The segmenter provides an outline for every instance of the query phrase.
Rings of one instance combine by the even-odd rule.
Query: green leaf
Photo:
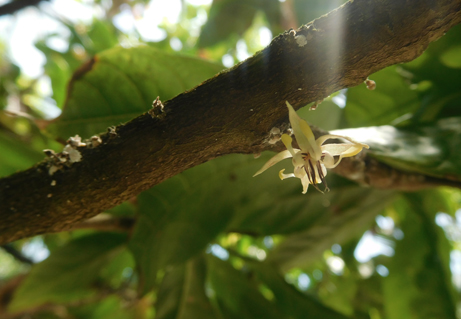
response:
[[[422,318],[456,318],[456,312],[449,272],[449,260],[448,249],[449,245],[441,229],[435,225],[434,218],[437,211],[433,208],[437,205],[438,196],[433,196],[435,192],[424,192],[422,193],[404,194],[405,201],[401,201],[395,204],[395,208],[404,219],[401,226],[405,236],[395,247],[395,254],[389,265],[389,276],[383,280],[386,312],[389,318],[401,319]]]
[[[170,269],[165,275],[157,293],[158,297],[156,305],[156,319],[179,319],[194,318],[209,319],[216,318],[213,308],[205,292],[206,266],[204,258],[200,257],[190,260],[185,264]]]
[[[35,150],[30,146],[18,139],[8,135],[4,132],[0,132],[0,176],[6,176],[16,172],[20,170],[26,169],[38,162],[44,159],[44,154]]]
[[[169,265],[180,264],[203,250],[209,242],[217,236],[226,226],[234,211],[238,207],[234,206],[240,199],[242,192],[235,189],[234,172],[245,166],[248,162],[249,156],[235,155],[209,162],[193,168],[172,178],[142,194],[138,198],[140,217],[129,245],[140,268],[141,278],[145,285],[141,290],[145,293],[151,289],[155,283],[158,269]],[[246,180],[252,179],[249,171]]]
[[[76,307],[69,306],[67,309],[72,317],[70,318],[99,319],[132,319],[145,318],[140,316],[140,311],[132,306],[127,308],[127,300],[123,300],[120,296],[112,295],[93,303],[80,305]]]
[[[461,110],[459,107],[459,102],[461,95],[458,84],[461,78],[461,70],[459,67],[460,59],[459,55],[456,55],[459,50],[459,40],[461,36],[461,26],[458,25],[449,30],[446,35],[430,45],[426,51],[418,58],[406,64],[402,65],[405,69],[407,75],[407,79],[417,90],[421,103],[420,107],[415,114],[413,121],[427,122],[428,121],[435,121],[439,118],[461,116]]]
[[[345,109],[345,115],[350,127],[355,127],[390,124],[394,121],[399,121],[400,117],[417,110],[420,104],[416,91],[410,89],[404,78],[397,72],[397,67],[393,66],[384,69],[370,76],[370,78],[376,82],[376,90],[368,90],[364,84],[348,89],[347,94],[347,101]]]
[[[92,41],[92,47],[95,52],[100,52],[104,50],[109,49],[117,45],[118,41],[117,37],[115,33],[115,29],[113,25],[105,21],[97,20],[99,19],[94,19],[93,23],[88,32],[88,35]]]
[[[71,82],[67,100],[62,115],[48,127],[49,131],[64,139],[76,134],[86,137],[105,131],[107,127],[125,122],[150,109],[153,101],[158,95],[162,101],[170,99],[182,92],[192,88],[221,70],[222,66],[196,58],[175,54],[168,54],[150,47],[139,47],[127,49],[119,47],[97,54],[94,59],[94,63],[89,63],[82,69],[78,71]]]
[[[210,8],[209,17],[206,23],[202,28],[198,43],[198,47],[202,48],[211,46],[227,39],[230,35],[235,34],[240,36],[251,26],[254,17],[258,9],[252,1],[215,0]]]
[[[318,301],[308,296],[303,294],[297,290],[291,285],[287,283],[284,279],[269,262],[260,264],[254,263],[250,265],[251,268],[256,270],[258,276],[267,286],[273,293],[277,305],[283,313],[289,315],[289,318],[297,318],[322,319],[326,318],[331,319],[346,319],[347,317],[325,306]]]
[[[9,307],[10,312],[15,312],[38,306],[47,302],[62,303],[78,299],[91,294],[90,286],[98,276],[101,269],[111,258],[113,254],[117,252],[116,248],[120,247],[126,240],[126,235],[111,233],[96,233],[91,235],[80,237],[70,242],[66,245],[56,250],[44,261],[34,266],[29,274],[16,291]]]
[[[117,289],[121,287],[127,283],[131,277],[134,271],[135,265],[134,259],[132,255],[128,249],[125,248],[117,252],[117,253],[108,264],[104,267],[100,273],[100,278],[109,285],[112,289]]]
[[[445,65],[449,67],[456,68],[461,68],[461,46],[460,45],[452,47],[442,54],[440,58],[442,63]]]
[[[252,176],[272,154],[268,153],[257,160],[248,155],[231,155],[216,159],[193,168],[166,181],[139,196],[139,207],[140,217],[129,245],[137,261],[144,284],[143,293],[149,291],[155,284],[158,270],[168,265],[179,264],[200,252],[223,230],[245,232],[249,231],[260,235],[284,232],[286,233],[301,229],[310,223],[311,217],[308,210],[303,207],[301,217],[297,208],[305,206],[310,198],[301,194],[302,188],[300,180],[280,181],[277,174],[277,167],[291,165],[289,160],[277,165],[268,172],[254,178]],[[324,208],[321,196],[317,196],[318,211],[324,212]],[[312,196],[321,195],[313,192]]]
[[[293,12],[296,16],[297,20],[297,25],[307,24],[313,20],[322,16],[335,9],[347,1],[345,0],[326,1],[322,0],[308,0],[310,1],[302,0],[293,0]],[[287,5],[288,7],[292,4],[289,3],[281,5]]]
[[[344,109],[339,108],[330,98],[320,104],[315,111],[310,111],[308,106],[304,107],[297,112],[300,117],[304,119],[308,122],[327,131],[337,129],[341,125],[341,121],[344,117]]]
[[[218,259],[212,256],[207,256],[208,266],[208,278],[210,285],[212,297],[219,307],[225,318],[230,318],[241,319],[252,318],[279,319],[288,317],[278,310],[275,303],[265,298],[260,291],[257,283],[251,273],[247,273],[243,270],[239,271],[232,267],[230,263]]]
[[[71,74],[69,66],[64,58],[59,54],[53,52],[47,57],[47,61],[44,67],[47,74],[50,77],[52,86],[53,94],[53,99],[55,100],[58,107],[62,108],[64,104],[67,86],[67,83],[70,78]]]
[[[419,173],[442,178],[447,178],[461,180],[461,153],[458,151],[461,147],[461,117],[442,119],[433,124],[422,126],[421,125],[404,128],[397,128],[390,126],[373,127],[341,130],[334,131],[331,133],[348,136],[358,141],[366,143],[370,146],[370,153],[381,161],[393,167],[411,172]]]
[[[311,201],[305,203],[304,209],[308,211],[311,216],[313,216],[311,225],[306,225],[304,229],[288,237],[268,255],[268,262],[274,263],[283,270],[287,270],[296,267],[301,267],[310,264],[322,256],[323,252],[331,247],[334,243],[342,244],[362,233],[372,222],[375,216],[393,199],[395,192],[389,191],[366,189],[358,187],[342,188],[333,189],[330,193],[325,194],[324,201],[330,206],[328,210],[320,203],[311,205]]]

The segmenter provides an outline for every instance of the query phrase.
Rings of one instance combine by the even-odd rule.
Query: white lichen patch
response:
[[[82,157],[81,152],[76,148],[81,147],[86,147],[86,143],[82,143],[80,136],[77,135],[68,139],[67,144],[64,148],[62,152],[56,153],[52,150],[47,149],[43,151],[49,159],[48,167],[48,171],[49,175],[52,175],[65,167],[70,167],[73,163],[81,161]],[[52,181],[52,186],[56,185],[56,181]]]
[[[60,167],[55,165],[51,165],[49,168],[48,172],[50,176],[52,175],[60,169]]]
[[[277,127],[274,127],[270,130],[268,138],[266,140],[267,143],[271,145],[273,145],[280,141],[281,137],[281,129]]]
[[[113,138],[117,136],[118,135],[117,132],[117,128],[114,126],[112,126],[107,129],[109,130],[107,130],[111,138]]]
[[[85,147],[86,145],[86,143],[83,143],[80,136],[78,135],[73,136],[75,137],[71,137],[67,140],[67,144],[74,148],[81,147]]]
[[[102,141],[100,137],[95,135],[96,136],[92,136],[90,140],[91,142],[91,144],[90,145],[94,148],[100,145],[101,143],[102,145]]]
[[[63,151],[63,153],[66,152],[68,156],[68,161],[71,163],[77,162],[81,161],[82,157],[81,152],[71,146],[70,144],[66,145]]]
[[[296,36],[295,37],[296,43],[297,43],[299,47],[304,47],[308,42],[307,38],[305,37],[307,36],[302,35],[298,35]]]
[[[277,142],[281,140],[281,137],[279,136],[272,136],[268,141],[268,143],[272,145],[277,143]]]
[[[279,128],[275,127],[273,127],[270,132],[271,135],[279,135],[281,131],[280,130]]]

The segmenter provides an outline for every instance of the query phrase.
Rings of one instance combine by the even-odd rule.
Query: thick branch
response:
[[[144,114],[124,125],[117,127],[115,132],[102,135],[103,144],[95,148],[79,148],[83,156],[82,161],[65,170],[59,171],[50,177],[45,161],[30,169],[0,180],[0,244],[28,236],[70,228],[71,224],[93,216],[128,199],[178,173],[219,156],[232,153],[257,153],[272,147],[267,143],[268,133],[273,126],[287,128],[287,113],[284,104],[287,99],[297,108],[325,97],[340,89],[360,84],[372,73],[394,64],[410,61],[420,55],[428,45],[461,21],[461,0],[420,1],[416,0],[355,0],[301,28],[298,32],[287,32],[276,37],[269,46],[244,62],[165,103],[166,118],[153,118],[148,114]]]
[[[355,181],[361,185],[384,189],[393,189],[405,191],[416,191],[428,188],[440,186],[447,186],[461,189],[461,181],[438,178],[417,173],[404,172],[382,163],[367,155],[366,150],[354,157],[345,159],[333,170],[338,174]]]
[[[0,16],[14,13],[29,6],[34,6],[38,5],[41,1],[50,1],[48,0],[14,0],[1,6],[0,7]]]

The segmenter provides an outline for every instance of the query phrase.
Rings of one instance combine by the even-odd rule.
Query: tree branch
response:
[[[165,103],[166,118],[153,118],[146,113],[119,127],[115,131],[101,135],[103,143],[95,148],[79,147],[83,161],[75,163],[69,168],[49,175],[46,161],[31,168],[0,180],[0,244],[28,236],[62,230],[79,221],[94,216],[187,169],[222,155],[233,153],[256,153],[274,148],[267,142],[270,129],[275,126],[284,130],[288,126],[285,100],[290,101],[296,108],[321,99],[340,89],[361,84],[370,74],[393,64],[411,61],[422,53],[428,45],[461,21],[461,0],[420,1],[416,0],[355,0],[299,29],[279,35],[266,48],[247,60]],[[91,63],[85,66],[80,75],[92,67]]]
[[[362,185],[372,187],[383,189],[394,189],[404,191],[416,191],[433,187],[442,186],[447,186],[461,189],[461,181],[438,178],[417,173],[405,172],[386,165],[367,155],[367,150],[354,157],[344,159],[333,171],[338,174],[351,180],[353,180]]]
[[[0,16],[14,13],[29,6],[36,6],[42,1],[50,1],[48,0],[14,0],[1,6],[0,7]]]
[[[35,262],[31,259],[25,256],[10,244],[6,244],[0,246],[4,251],[8,253],[12,256],[17,260],[24,263],[31,265]]]

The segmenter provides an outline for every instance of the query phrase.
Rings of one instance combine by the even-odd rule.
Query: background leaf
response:
[[[334,134],[349,136],[359,141],[366,143],[370,146],[370,153],[381,161],[388,164],[393,167],[399,168],[405,171],[421,173],[426,175],[457,180],[461,180],[461,159],[460,154],[457,150],[461,147],[461,117],[442,119],[433,124],[422,125],[397,128],[390,126],[371,127],[354,129],[349,129],[333,131]]]
[[[44,154],[31,148],[28,144],[13,136],[4,132],[0,132],[0,176],[6,176],[16,172],[17,171],[28,168],[44,158]]]
[[[304,295],[286,282],[282,276],[278,273],[269,265],[255,267],[257,274],[273,293],[277,303],[284,313],[290,316],[290,318],[302,318],[319,319],[323,318],[336,319],[346,319],[347,317],[330,309],[311,297]]]
[[[287,316],[282,314],[271,301],[267,300],[260,292],[254,280],[248,280],[252,274],[239,271],[233,268],[230,264],[215,257],[209,256],[208,261],[209,273],[208,278],[210,283],[210,287],[213,291],[214,299],[225,318],[287,318]]]
[[[49,131],[65,139],[76,134],[85,137],[105,131],[107,127],[125,122],[150,109],[153,101],[158,95],[163,102],[184,91],[192,88],[222,70],[222,66],[196,58],[174,54],[168,54],[150,47],[138,47],[129,49],[121,48],[115,48],[96,55],[94,63],[87,64],[89,70],[83,71],[71,82],[70,89],[62,115],[52,124],[48,127]]]
[[[375,73],[368,77],[377,83],[375,91],[368,90],[364,84],[348,89],[347,94],[347,103],[345,109],[345,116],[350,127],[368,126],[389,124],[391,123],[396,124],[405,119],[405,115],[410,114],[417,110],[420,102],[419,102],[416,91],[412,90],[405,84],[405,80],[398,72],[399,68],[396,66],[392,66]]]
[[[385,206],[387,201],[392,199],[394,195],[394,191],[364,191],[363,189],[349,187],[351,188],[337,188],[330,192],[323,200],[333,203],[332,206],[327,209],[321,205],[312,205],[311,208],[305,207],[310,216],[316,216],[311,224],[304,226],[303,231],[299,231],[288,237],[269,254],[268,261],[275,264],[283,270],[286,271],[293,267],[302,267],[307,265],[318,259],[324,251],[336,243],[343,244],[368,228],[376,215],[382,211]]]
[[[433,210],[435,201],[431,200],[432,195],[427,192],[419,194],[408,194],[404,196],[405,202],[400,201],[396,203],[396,209],[402,210],[404,217],[402,224],[402,229],[405,235],[404,239],[397,243],[395,256],[389,266],[390,275],[384,282],[384,293],[387,301],[386,306],[386,311],[389,318],[456,318],[455,307],[450,279],[447,272],[449,262],[448,249],[440,250],[439,247],[449,245],[441,231],[434,223],[436,210]]]
[[[110,259],[116,252],[116,248],[120,247],[126,240],[126,236],[122,234],[107,234],[98,233],[81,237],[69,242],[69,244],[55,251],[49,258],[33,267],[30,273],[15,293],[14,298],[9,308],[11,312],[16,312],[43,304],[47,302],[53,302],[62,303],[88,296],[91,294],[91,285],[97,277],[101,269]]]
[[[156,319],[171,319],[200,318],[207,319],[216,318],[216,315],[208,298],[205,292],[205,283],[207,270],[204,258],[201,256],[190,260],[184,265],[172,268],[166,273],[158,292],[159,296],[157,304],[157,310]]]

